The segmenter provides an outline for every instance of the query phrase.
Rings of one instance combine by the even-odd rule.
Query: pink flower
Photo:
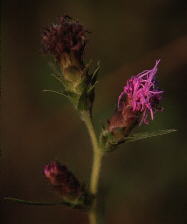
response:
[[[138,124],[142,125],[143,123],[148,124],[150,119],[153,120],[156,112],[161,110],[161,107],[159,105],[163,92],[158,88],[157,83],[155,78],[157,71],[157,67],[160,61],[161,60],[157,60],[155,65],[152,69],[143,71],[135,76],[133,76],[128,80],[126,85],[124,86],[123,90],[118,99],[118,104],[117,109],[110,119],[108,120],[108,124],[105,129],[103,129],[102,133],[100,138],[103,145],[109,150],[113,150],[114,147],[124,142],[131,132]]]
[[[155,76],[157,72],[157,67],[160,61],[161,60],[157,60],[155,65],[152,69],[143,71],[135,76],[134,76],[129,79],[118,99],[118,111],[122,113],[122,116],[125,116],[129,110],[134,114],[139,117],[138,121],[141,126],[143,123],[148,124],[149,122],[149,117],[150,117],[152,121],[154,119],[154,115],[156,111],[160,110],[159,105],[163,91],[159,90],[157,86],[157,83],[155,79]]]

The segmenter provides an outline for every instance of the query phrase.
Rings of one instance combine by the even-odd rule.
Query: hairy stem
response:
[[[90,191],[95,197],[95,202],[94,200],[91,210],[90,208],[89,216],[90,224],[98,224],[97,209],[97,197],[99,178],[101,169],[102,159],[104,154],[98,142],[95,131],[90,114],[88,111],[84,111],[81,115],[82,115],[82,119],[84,122],[88,130],[89,135],[92,143],[93,151],[93,159],[91,175],[90,180]]]

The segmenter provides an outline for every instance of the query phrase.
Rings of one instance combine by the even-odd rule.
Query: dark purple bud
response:
[[[63,66],[66,67],[73,63],[73,64],[81,66],[83,66],[83,55],[85,46],[87,41],[87,37],[88,31],[77,21],[66,15],[67,16],[62,16],[57,19],[57,23],[53,24],[45,29],[44,30],[42,34],[42,44],[44,53],[54,56],[59,63],[62,63]]]
[[[61,79],[66,92],[71,93],[70,99],[71,97],[76,95],[76,99],[71,100],[75,107],[78,107],[79,99],[83,93],[86,93],[89,88],[90,83],[90,78],[88,72],[88,67],[84,65],[83,56],[84,58],[84,50],[88,39],[87,37],[88,31],[77,21],[66,15],[67,16],[62,16],[58,18],[56,23],[44,29],[41,39],[42,44],[44,53],[51,55],[55,58],[60,68],[60,81]],[[89,101],[88,96],[83,97]]]
[[[66,167],[66,166],[61,165],[59,162],[54,161],[52,162],[51,162],[44,167],[44,174],[50,183],[59,194],[65,198],[72,199],[79,198],[83,193],[83,187],[81,186],[79,182],[76,178]]]

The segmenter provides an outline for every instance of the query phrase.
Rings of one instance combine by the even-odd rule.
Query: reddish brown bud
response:
[[[130,129],[133,124],[134,127],[134,124],[137,120],[137,113],[133,111],[131,107],[128,104],[128,102],[126,102],[121,110],[116,111],[109,121],[108,122],[108,130],[109,132],[113,132],[116,128],[121,128]]]
[[[66,168],[66,166],[61,165],[59,162],[53,161],[44,167],[44,174],[50,183],[58,193],[62,196],[67,199],[75,199],[80,197],[83,193],[83,188],[80,184],[76,177]]]
[[[108,122],[107,126],[103,130],[100,138],[101,142],[107,150],[107,151],[111,151],[116,146],[124,142],[125,142],[125,138],[129,135],[131,131],[138,123],[138,117],[139,117],[137,112],[133,111],[129,103],[128,98],[127,98],[125,102],[124,101],[119,110],[119,107],[117,111],[116,111]]]

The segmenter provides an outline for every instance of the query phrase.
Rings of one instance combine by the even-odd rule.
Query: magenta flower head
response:
[[[47,54],[49,54],[55,57],[58,62],[69,63],[70,63],[70,60],[75,60],[74,63],[77,63],[82,64],[82,60],[83,54],[87,39],[87,35],[88,31],[77,21],[74,20],[70,17],[66,15],[58,18],[57,23],[53,24],[44,30],[42,34],[42,39],[43,51]],[[65,60],[69,60],[68,61],[64,61]]]
[[[127,110],[129,110],[137,116],[139,125],[144,124],[142,123],[148,124],[149,122],[149,117],[152,121],[154,119],[154,115],[156,111],[160,110],[159,103],[160,102],[163,91],[159,90],[157,84],[155,77],[155,76],[157,72],[157,67],[160,61],[161,60],[157,60],[155,65],[152,69],[144,71],[135,76],[131,77],[127,82],[126,86],[124,86],[124,88],[118,99],[118,111],[121,111],[124,116],[126,115]]]
[[[157,60],[155,65],[152,69],[144,71],[136,75],[131,77],[127,82],[123,89],[123,90],[118,99],[118,103],[117,110],[108,122],[108,126],[104,130],[102,136],[102,140],[106,147],[106,144],[111,145],[115,145],[119,143],[124,142],[126,137],[130,134],[131,130],[138,124],[140,125],[144,124],[148,124],[150,120],[153,120],[155,113],[161,109],[159,105],[163,92],[158,87],[156,80],[157,67],[160,61],[161,60]]]
[[[78,180],[76,178],[66,167],[66,166],[61,165],[59,162],[54,161],[52,162],[51,162],[44,167],[44,171],[43,171],[45,176],[57,192],[63,197],[67,199],[73,199],[81,196],[83,189],[80,184]]]

